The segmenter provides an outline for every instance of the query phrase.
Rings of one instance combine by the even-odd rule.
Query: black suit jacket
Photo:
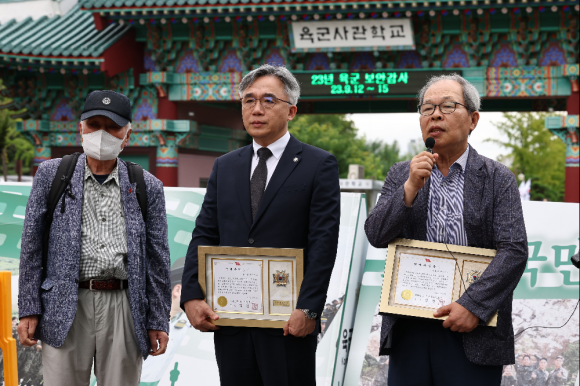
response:
[[[218,246],[290,248],[304,249],[304,277],[298,299],[297,308],[312,310],[320,316],[323,310],[330,278],[336,257],[340,216],[340,191],[337,160],[331,153],[300,142],[292,136],[266,188],[254,221],[252,221],[250,197],[250,177],[253,152],[252,144],[217,158],[212,171],[202,208],[197,218],[185,262],[182,285],[181,303],[204,297],[198,281],[198,246]]]

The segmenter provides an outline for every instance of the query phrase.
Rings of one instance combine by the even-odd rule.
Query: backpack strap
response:
[[[138,164],[128,161],[124,161],[127,167],[129,178],[130,183],[136,183],[136,197],[141,210],[142,216],[144,221],[147,222],[147,200],[146,185],[144,179],[144,174],[142,166]]]
[[[45,215],[45,226],[43,234],[42,251],[42,268],[45,275],[46,275],[46,271],[48,254],[48,245],[51,226],[53,219],[54,212],[59,200],[67,188],[69,188],[69,195],[70,193],[70,182],[76,166],[80,153],[77,152],[70,155],[66,155],[62,159],[52,183],[48,198],[47,207],[47,211]],[[64,199],[63,197],[62,211],[64,211]]]

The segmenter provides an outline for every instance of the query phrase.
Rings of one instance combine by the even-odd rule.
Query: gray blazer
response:
[[[463,334],[464,349],[469,361],[483,365],[504,365],[514,363],[514,338],[512,322],[512,306],[513,292],[523,273],[528,259],[528,245],[519,192],[516,180],[512,172],[504,165],[480,155],[471,146],[465,173],[464,194],[464,223],[469,246],[497,250],[497,254],[480,279],[470,286],[469,296],[464,295],[457,301],[481,320],[480,324],[473,332]],[[428,210],[429,182],[420,190],[411,208],[404,204],[404,184],[410,173],[410,161],[395,164],[387,175],[380,199],[365,223],[365,230],[370,243],[377,248],[385,248],[394,239],[399,237],[425,241]],[[396,321],[405,322],[392,314],[385,314],[382,325],[380,355],[388,355],[390,351],[390,331]],[[497,327],[485,327],[486,322],[499,310]]]
[[[60,201],[55,211],[50,233],[46,278],[42,280],[41,274],[42,256],[42,238],[49,191],[61,159],[47,160],[40,165],[34,179],[26,210],[21,245],[18,304],[20,317],[39,315],[39,324],[35,337],[54,347],[60,347],[64,342],[76,314],[81,243],[81,219],[83,196],[83,187],[86,155],[81,154],[70,182],[75,199],[65,195],[65,212],[61,214]],[[147,225],[143,219],[135,193],[137,184],[130,184],[126,164],[119,161],[118,166],[122,202],[126,219],[129,301],[137,338],[143,357],[147,358],[151,346],[147,330],[159,330],[169,332],[168,320],[171,303],[170,274],[169,268],[170,264],[164,194],[162,183],[148,172],[144,171],[147,194]]]

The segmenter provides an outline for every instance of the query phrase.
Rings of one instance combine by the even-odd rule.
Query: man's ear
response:
[[[478,111],[476,111],[471,114],[471,121],[470,130],[472,133],[474,129],[475,130],[476,127],[480,118],[480,115]]]
[[[287,120],[290,121],[296,116],[297,112],[297,106],[293,105],[289,107],[288,118]]]
[[[128,144],[130,137],[132,133],[132,128],[129,128],[127,132],[127,134],[124,142],[123,143],[123,148],[125,148]]]

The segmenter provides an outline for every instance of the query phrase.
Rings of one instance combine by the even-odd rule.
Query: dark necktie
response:
[[[266,187],[266,184],[268,172],[266,162],[268,158],[272,156],[272,152],[268,148],[262,147],[257,152],[259,159],[258,164],[251,178],[251,197],[252,219],[254,219],[259,207],[259,205]]]

